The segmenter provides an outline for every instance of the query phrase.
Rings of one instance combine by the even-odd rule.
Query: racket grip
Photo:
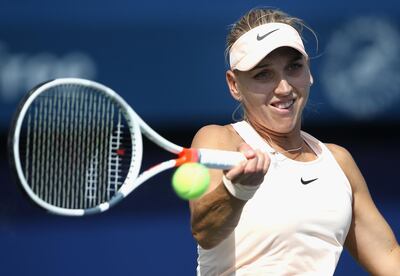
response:
[[[239,152],[210,149],[198,149],[198,162],[210,168],[220,169],[224,170],[229,169],[235,166],[246,159],[244,155]]]

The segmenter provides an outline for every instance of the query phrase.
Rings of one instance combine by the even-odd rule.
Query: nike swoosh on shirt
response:
[[[273,30],[261,36],[259,35],[261,34],[257,34],[257,40],[260,41],[262,40],[269,35],[274,32],[280,29],[276,29],[274,30]]]
[[[303,178],[301,178],[301,183],[304,185],[310,184],[312,182],[317,180],[318,178],[311,179],[309,180],[303,180]]]

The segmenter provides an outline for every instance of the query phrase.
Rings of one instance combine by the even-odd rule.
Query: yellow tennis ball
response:
[[[197,163],[185,163],[177,169],[173,175],[172,180],[172,185],[177,195],[181,198],[185,200],[195,199],[201,196],[208,188],[210,181],[210,177],[208,169],[204,165]]]

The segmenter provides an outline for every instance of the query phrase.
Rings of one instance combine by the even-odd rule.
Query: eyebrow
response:
[[[303,55],[300,53],[299,53],[294,56],[294,57],[289,60],[289,63],[297,61],[302,59]],[[269,63],[264,63],[266,64],[257,65],[253,68],[250,71],[258,69],[268,67],[272,65]]]

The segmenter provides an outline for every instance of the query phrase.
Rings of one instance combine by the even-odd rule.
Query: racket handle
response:
[[[239,152],[210,149],[198,149],[198,162],[210,168],[220,169],[224,170],[229,169],[235,166],[246,159],[244,155]]]

